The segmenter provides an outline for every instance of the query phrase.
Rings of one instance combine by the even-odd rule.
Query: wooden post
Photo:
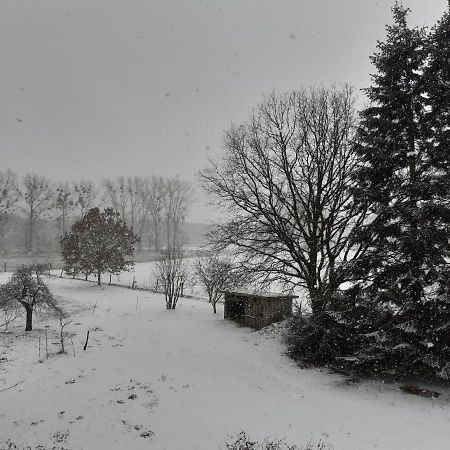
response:
[[[4,272],[7,272],[7,265],[5,261],[4,266]]]
[[[87,334],[87,335],[85,343],[83,349],[83,351],[85,351],[87,347],[89,338],[89,333],[90,333],[88,329]]]

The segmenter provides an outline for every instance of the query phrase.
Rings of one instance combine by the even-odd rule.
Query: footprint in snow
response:
[[[65,430],[67,431],[60,431],[56,432],[52,435],[52,439],[54,442],[61,443],[65,443],[69,435],[69,430]]]
[[[127,427],[129,433],[130,432],[135,431],[140,432],[139,436],[143,438],[150,438],[156,434],[151,430],[147,429],[146,429],[141,425],[137,425],[129,424],[124,418],[121,422]]]

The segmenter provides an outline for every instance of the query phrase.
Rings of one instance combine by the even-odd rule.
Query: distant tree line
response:
[[[291,354],[297,358],[364,374],[427,377],[450,381],[450,15],[448,10],[432,30],[410,28],[407,22],[408,10],[397,2],[393,8],[393,24],[387,27],[387,36],[371,59],[375,69],[371,86],[364,91],[371,103],[357,115],[353,93],[349,87],[313,88],[282,94],[272,93],[256,108],[249,120],[228,130],[225,135],[225,152],[222,158],[214,160],[200,174],[205,188],[228,213],[227,218],[213,226],[209,234],[210,245],[217,250],[232,249],[243,270],[287,289],[302,287],[307,290],[309,303],[292,321],[288,340]]]
[[[65,236],[71,225],[78,219],[82,218],[90,208],[98,206],[110,207],[120,216],[139,238],[138,251],[145,249],[158,252],[174,240],[183,241],[182,227],[193,200],[193,189],[190,183],[177,177],[118,177],[104,180],[98,185],[88,180],[70,183],[66,182],[55,183],[43,176],[35,174],[27,174],[20,179],[12,170],[0,171],[0,253],[19,252],[29,254],[55,252],[59,250],[58,240]]]

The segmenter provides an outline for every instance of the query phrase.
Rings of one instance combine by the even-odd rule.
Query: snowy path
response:
[[[162,296],[110,286],[100,287],[74,280],[50,279],[49,284],[71,312],[73,321],[66,330],[74,333],[75,357],[67,341],[68,355],[56,355],[58,346],[50,343],[51,357],[38,363],[38,337],[48,323],[50,330],[57,330],[56,321],[48,319],[36,320],[34,332],[18,340],[14,335],[0,335],[0,354],[8,358],[0,374],[0,390],[22,380],[20,385],[0,393],[0,442],[9,438],[20,444],[41,444],[71,449],[109,449],[208,450],[224,448],[228,437],[244,429],[252,438],[277,437],[301,445],[321,439],[338,449],[412,449],[446,448],[450,439],[450,409],[448,392],[440,399],[432,400],[402,394],[395,387],[375,383],[347,386],[340,377],[314,370],[301,370],[282,353],[278,326],[258,333],[223,321],[221,311],[215,317],[209,305],[199,301],[182,299],[177,311],[165,311]],[[87,329],[92,330],[87,352],[82,351]]]

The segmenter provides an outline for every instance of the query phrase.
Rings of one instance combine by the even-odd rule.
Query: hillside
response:
[[[243,429],[256,440],[269,436],[301,445],[320,440],[337,450],[445,448],[449,437],[449,393],[433,400],[401,393],[397,386],[378,383],[347,384],[341,377],[316,370],[303,370],[283,354],[280,324],[257,332],[223,321],[221,311],[214,317],[209,304],[196,300],[182,299],[176,311],[165,311],[162,295],[109,286],[100,287],[79,281],[52,278],[49,284],[71,315],[72,322],[65,328],[73,337],[66,339],[67,355],[58,354],[58,322],[51,318],[43,317],[36,321],[34,331],[24,336],[22,324],[17,322],[11,332],[1,333],[0,418],[1,442],[10,439],[18,445],[41,445],[57,449],[109,449],[208,450],[225,448],[225,442]],[[44,335],[47,326],[49,338],[49,358],[45,358]],[[87,350],[82,350],[88,329],[91,333]],[[39,337],[41,337],[41,353],[39,357]]]

